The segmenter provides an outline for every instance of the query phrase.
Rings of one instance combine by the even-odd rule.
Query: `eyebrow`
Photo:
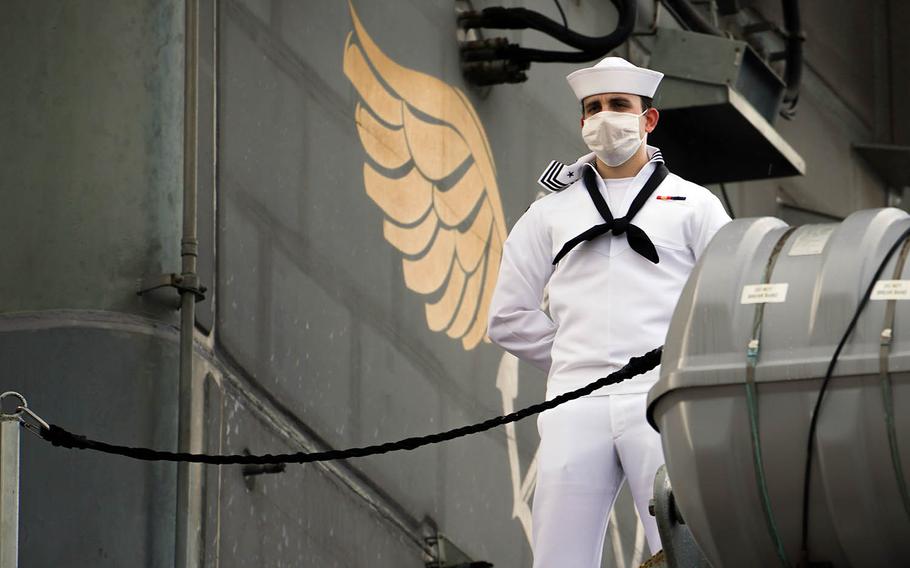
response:
[[[608,107],[632,106],[632,101],[627,97],[619,96],[609,97],[606,103]],[[584,104],[583,108],[585,113],[587,113],[597,108],[602,108],[602,103],[600,99],[595,99]]]

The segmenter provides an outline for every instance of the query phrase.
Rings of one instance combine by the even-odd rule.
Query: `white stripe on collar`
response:
[[[575,162],[571,164],[564,164],[556,160],[551,161],[545,169],[537,181],[542,186],[550,192],[557,192],[564,189],[579,179],[580,177],[581,168],[585,165],[593,162],[596,155],[592,152],[581,157]],[[661,152],[658,148],[648,145],[646,149],[649,159],[648,163],[664,162]]]

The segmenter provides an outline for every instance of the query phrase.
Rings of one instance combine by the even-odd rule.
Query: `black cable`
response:
[[[564,14],[564,26],[541,13],[524,8],[489,7],[479,12],[465,13],[458,18],[459,25],[464,28],[509,29],[513,30],[534,29],[552,37],[569,46],[584,51],[600,51],[604,42],[609,40],[616,32],[601,36],[587,36],[568,29]],[[632,0],[610,0],[616,6],[619,16],[617,28],[625,27],[630,15],[637,13],[637,3]]]
[[[581,50],[577,52],[566,52],[547,50],[526,49],[514,44],[503,46],[491,46],[487,43],[476,47],[470,46],[461,50],[467,61],[486,61],[516,58],[512,61],[527,62],[586,62],[600,57],[625,42],[634,30],[637,13],[637,0],[610,0],[617,8],[619,16],[616,28],[608,35],[597,37],[586,36],[573,31],[540,13],[523,8],[490,7],[478,12],[466,13],[459,17],[459,25],[464,28],[505,29],[533,29],[546,34],[569,46]],[[470,52],[475,49],[479,51],[478,56],[471,56]]]
[[[719,184],[724,202],[731,219],[735,219],[736,217],[734,213],[731,202],[729,198],[725,184],[721,183]]]
[[[554,2],[560,14],[565,28],[568,29],[567,17],[563,9],[559,0],[554,0]]]
[[[795,109],[798,102],[803,66],[803,44],[805,37],[801,24],[799,4],[799,0],[782,0],[782,7],[784,26],[787,36],[785,79],[786,87],[783,102],[789,106],[781,111],[781,115],[789,120],[795,115]]]
[[[861,314],[869,300],[875,285],[879,279],[887,264],[904,240],[910,237],[910,228],[907,228],[888,251],[875,272],[857,307],[847,328],[836,348],[821,384],[811,417],[807,445],[807,451],[804,474],[804,481],[802,511],[801,565],[809,565],[808,552],[808,529],[809,497],[811,477],[811,469],[816,428],[822,401],[835,366],[842,350],[854,329]]]
[[[40,436],[54,445],[74,449],[87,449],[141,460],[201,463],[218,465],[239,464],[311,463],[375,455],[401,450],[412,450],[426,445],[438,443],[481,432],[531,416],[589,394],[602,387],[620,382],[651,370],[660,364],[662,346],[639,357],[634,357],[621,369],[580,388],[541,403],[535,404],[507,415],[495,417],[476,424],[464,426],[428,436],[407,438],[402,440],[370,446],[310,453],[304,452],[282,454],[252,455],[239,454],[227,455],[212,455],[162,451],[108,444],[71,433],[55,425],[41,429]]]
[[[567,27],[567,20],[561,6],[557,0],[557,6],[563,16],[563,25],[539,13],[523,8],[490,7],[480,12],[468,12],[459,16],[458,25],[464,29],[480,28],[501,29],[536,29],[567,45],[577,48],[579,52],[566,52],[523,48],[519,45],[510,43],[506,38],[498,37],[464,42],[460,49],[462,73],[471,84],[485,86],[506,83],[519,83],[527,80],[527,72],[532,62],[557,62],[580,63],[597,59],[624,43],[634,32],[637,14],[637,0],[610,0],[618,9],[618,21],[615,29],[610,34],[600,37],[591,37],[576,33]]]

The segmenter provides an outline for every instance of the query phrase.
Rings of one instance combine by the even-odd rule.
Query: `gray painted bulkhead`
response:
[[[212,82],[201,116],[210,118],[200,154],[200,271],[210,296],[199,305],[195,378],[205,389],[205,410],[199,420],[208,453],[274,452],[368,444],[449,428],[502,413],[502,396],[496,383],[502,352],[486,343],[468,352],[456,341],[427,329],[422,299],[403,285],[400,254],[382,239],[382,212],[364,192],[363,151],[353,118],[357,94],[343,72],[344,40],[353,28],[347,2],[229,1],[201,4],[216,25],[217,70],[211,52],[202,51],[202,78]],[[0,386],[25,393],[31,406],[49,421],[105,441],[167,449],[176,448],[178,338],[175,294],[137,297],[140,278],[178,271],[181,222],[184,17],[182,1],[6,2],[0,9],[0,66],[5,74],[0,93],[0,243]],[[530,565],[528,541],[513,512],[513,484],[506,433],[501,429],[441,446],[331,465],[290,466],[283,474],[257,476],[249,489],[237,467],[205,467],[202,564],[209,566],[422,566],[421,535],[434,525],[475,558],[506,568]],[[777,199],[832,215],[884,204],[887,189],[849,147],[853,142],[900,142],[907,129],[890,126],[901,111],[882,76],[902,48],[888,31],[900,13],[890,3],[839,1],[836,11],[803,2],[809,62],[797,118],[775,124],[807,162],[807,177],[730,184],[737,215],[796,215]],[[31,436],[23,436],[21,566],[171,566],[174,554],[176,467],[53,448]],[[488,135],[508,227],[538,194],[537,174],[550,159],[573,159],[585,151],[578,133],[578,107],[563,78],[573,65],[533,65],[528,83],[477,90],[465,85],[459,72],[452,2],[415,0],[395,2],[353,2],[362,22],[379,47],[398,64],[431,75],[466,91]],[[607,0],[563,0],[570,26],[585,34],[612,29],[615,13]],[[619,502],[621,529],[607,538],[604,566],[629,565],[637,545],[631,504],[625,496]],[[544,376],[521,363],[516,409],[543,398]],[[538,437],[530,419],[516,427],[521,478],[527,475]],[[553,42],[529,31],[503,33],[529,47],[555,47]],[[648,38],[642,35],[618,51],[640,61],[647,56]],[[654,14],[652,1],[642,1],[639,29],[646,30]],[[536,0],[519,4],[555,16],[552,1]],[[863,50],[849,50],[834,40],[847,32]],[[763,0],[757,3],[773,18],[777,3]],[[665,9],[657,11],[660,25],[673,25]]]
[[[24,393],[32,406],[56,423],[126,444],[172,447],[176,436],[176,311],[135,295],[142,276],[176,270],[178,264],[182,157],[183,9],[182,1],[126,3],[5,2],[0,10],[0,65],[4,75],[0,92],[0,184],[3,200],[0,210],[0,363],[2,387]],[[60,451],[27,434],[22,439],[20,566],[170,566],[174,557],[175,471],[173,465],[135,463],[111,457]]]

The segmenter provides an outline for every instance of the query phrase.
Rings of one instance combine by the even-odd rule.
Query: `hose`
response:
[[[637,0],[611,0],[618,10],[619,18],[616,28],[609,34],[598,37],[586,36],[573,31],[561,24],[537,12],[523,8],[490,7],[478,12],[470,12],[458,17],[459,26],[465,29],[475,28],[496,29],[535,29],[581,51],[572,52],[532,49],[509,43],[499,38],[466,44],[461,50],[464,62],[491,62],[505,59],[510,64],[525,67],[531,62],[587,62],[602,56],[625,42],[634,30],[637,13]]]
[[[798,102],[803,66],[803,43],[805,39],[805,35],[801,27],[799,0],[782,0],[784,27],[787,34],[787,45],[785,79],[786,88],[783,101],[788,107],[780,112],[786,118],[792,118],[795,113],[795,108]]]
[[[594,57],[604,54],[621,44],[628,38],[634,27],[638,3],[634,0],[612,0],[619,13],[619,19],[616,29],[608,35],[598,37],[586,36],[573,31],[565,26],[537,12],[524,8],[513,8],[495,7],[487,8],[478,13],[465,14],[459,18],[459,24],[464,28],[507,29],[515,30],[524,29],[534,29],[552,37],[569,46],[587,52],[592,52]],[[563,53],[541,50],[527,50],[546,53]]]

